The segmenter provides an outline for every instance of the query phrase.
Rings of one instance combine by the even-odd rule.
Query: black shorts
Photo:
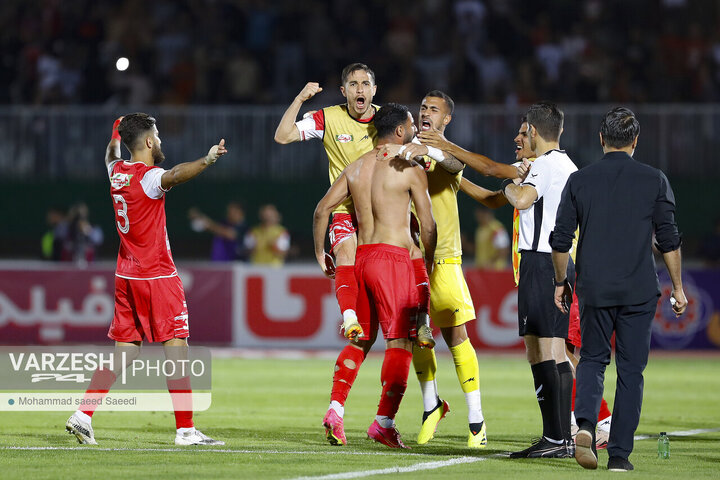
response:
[[[531,251],[522,251],[519,270],[518,313],[519,335],[523,336],[529,334],[549,338],[568,338],[569,314],[562,314],[554,304],[554,268],[552,262],[551,254]],[[575,282],[575,271],[573,262],[569,259],[568,268],[568,278],[573,286]]]

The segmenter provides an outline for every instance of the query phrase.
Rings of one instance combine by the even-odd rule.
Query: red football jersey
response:
[[[116,275],[123,278],[136,279],[150,279],[174,276],[177,272],[171,253],[166,227],[165,204],[165,192],[161,185],[161,177],[166,170],[159,167],[149,166],[141,162],[130,162],[119,160],[107,165],[111,186],[110,191],[115,212],[116,226],[120,239]]]

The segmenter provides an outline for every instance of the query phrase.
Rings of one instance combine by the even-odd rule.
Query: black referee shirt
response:
[[[557,214],[555,229],[550,236],[551,247],[558,252],[569,252],[577,225],[580,231],[576,257],[577,289],[585,304],[600,307],[641,304],[660,293],[655,263],[651,247],[652,235],[655,231],[658,250],[664,253],[680,248],[681,240],[675,220],[675,198],[666,176],[659,170],[638,162],[624,152],[609,152],[600,161],[571,174],[563,191]]]

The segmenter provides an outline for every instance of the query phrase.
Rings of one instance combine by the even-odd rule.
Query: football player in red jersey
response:
[[[126,358],[137,358],[144,337],[150,342],[162,342],[167,360],[176,361],[178,366],[187,361],[188,314],[183,287],[172,258],[166,229],[165,204],[165,193],[175,186],[196,177],[227,152],[224,139],[212,147],[206,156],[192,162],[181,163],[166,171],[158,166],[164,159],[155,118],[143,113],[135,113],[116,119],[105,157],[120,243],[117,262],[115,292],[115,310],[108,336],[116,342],[116,349],[126,353]],[[179,374],[165,378],[175,413],[177,431],[175,445],[224,445],[224,442],[214,440],[194,428],[189,374]],[[65,428],[84,444],[97,444],[90,421],[96,407],[89,402],[85,403],[68,420]],[[99,399],[107,393],[122,366],[116,363],[113,370],[100,368],[94,373],[85,397]],[[129,161],[121,159],[120,140],[132,154]],[[173,372],[180,372],[186,370],[178,367]]]

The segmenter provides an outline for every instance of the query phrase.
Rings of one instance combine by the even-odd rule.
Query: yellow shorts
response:
[[[430,313],[433,324],[438,327],[442,328],[458,326],[476,318],[476,312],[463,274],[460,257],[455,257],[436,261],[433,271],[429,277],[431,293]]]

